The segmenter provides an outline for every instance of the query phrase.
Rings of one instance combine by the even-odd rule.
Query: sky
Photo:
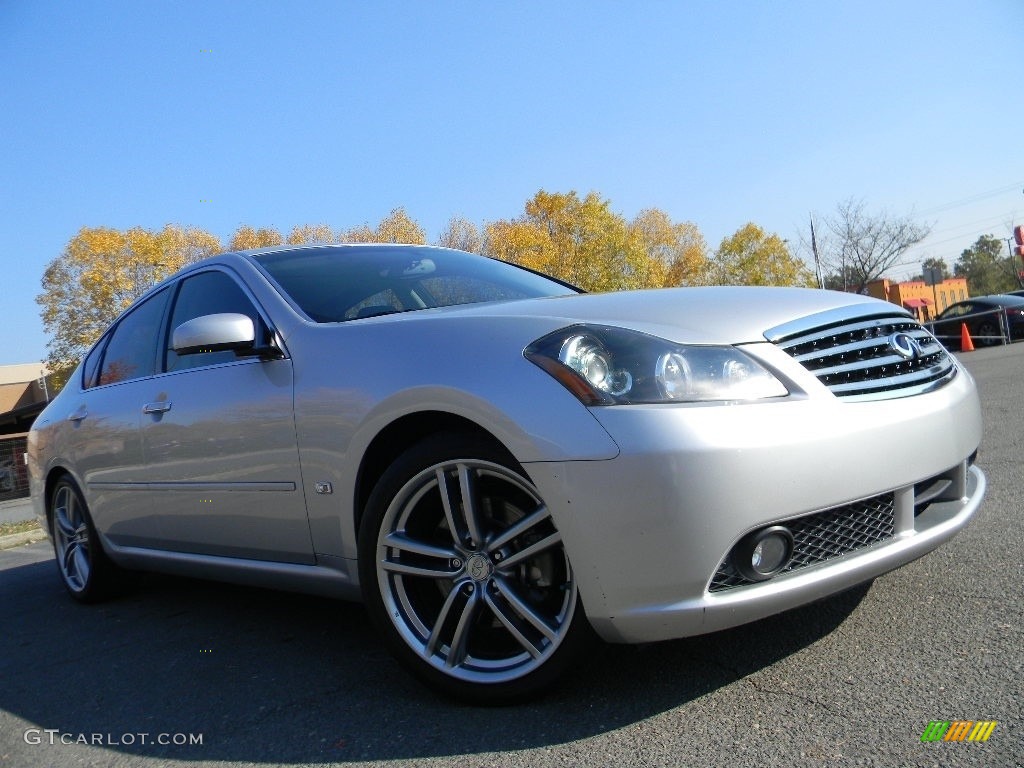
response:
[[[325,222],[337,229],[376,223],[400,205],[435,239],[453,215],[478,223],[517,216],[536,191],[598,193],[628,219],[649,206],[699,226],[711,248],[750,221],[797,244],[812,212],[827,217],[843,200],[863,200],[869,212],[913,217],[933,230],[889,275],[906,280],[928,256],[952,263],[982,234],[1006,239],[1024,218],[1024,4],[1021,0],[801,2],[446,2],[223,2],[66,2],[6,0],[0,3],[0,308],[3,314],[0,365],[44,360],[47,342],[36,301],[43,271],[82,227],[161,228],[166,222],[205,229],[226,240],[242,224],[288,231],[296,224]]]

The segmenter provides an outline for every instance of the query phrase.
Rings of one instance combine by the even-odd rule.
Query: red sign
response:
[[[1019,225],[1014,228],[1014,238],[1016,245],[1016,254],[1024,261],[1024,225]]]

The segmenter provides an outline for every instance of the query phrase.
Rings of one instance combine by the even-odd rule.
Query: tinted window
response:
[[[155,374],[159,334],[169,291],[165,288],[138,306],[118,322],[105,349],[98,383],[104,385],[149,376]]]
[[[350,319],[366,317],[403,311],[403,305],[393,290],[387,289],[366,298],[345,311],[345,319]]]
[[[440,306],[489,301],[511,300],[524,298],[522,292],[512,287],[479,278],[459,275],[426,278],[419,283]]]
[[[961,304],[956,304],[951,306],[942,313],[941,317],[946,318],[955,317],[966,313],[968,310],[966,306]]]
[[[184,279],[175,301],[169,329],[166,370],[171,371],[238,360],[237,354],[229,350],[178,356],[170,346],[173,330],[185,322],[204,315],[223,313],[239,313],[251,317],[258,334],[261,326],[259,315],[252,302],[233,278],[220,271],[209,271]]]
[[[306,315],[318,322],[334,322],[392,311],[404,311],[457,304],[572,294],[578,291],[552,279],[497,260],[446,249],[374,246],[348,246],[299,249],[262,254],[252,257]]]

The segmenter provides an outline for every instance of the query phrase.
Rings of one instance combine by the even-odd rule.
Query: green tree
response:
[[[723,239],[713,258],[711,269],[714,283],[724,285],[793,286],[811,287],[815,285],[814,275],[803,261],[791,254],[784,240],[774,233],[768,233],[754,223],[747,223],[731,236]]]
[[[949,268],[947,264],[942,258],[930,257],[923,260],[922,265],[922,273],[911,279],[928,282],[926,273],[930,270],[936,271],[936,283],[946,279],[950,274]]]
[[[1005,242],[991,235],[982,235],[972,246],[964,250],[954,266],[955,275],[966,278],[970,294],[978,296],[996,294],[1019,289],[1020,285],[1017,275],[1015,259],[1006,252]]]
[[[81,357],[118,315],[151,286],[188,264],[222,251],[220,240],[206,231],[167,224],[162,230],[152,231],[137,227],[124,231],[103,227],[81,229],[68,243],[61,254],[48,264],[42,277],[42,291],[35,299],[40,306],[44,328],[49,335],[47,365],[53,373],[51,380],[58,389],[63,386]]]

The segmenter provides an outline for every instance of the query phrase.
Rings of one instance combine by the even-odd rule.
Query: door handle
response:
[[[67,420],[73,422],[80,422],[88,416],[88,411],[84,410],[77,411],[67,416]]]
[[[142,410],[144,414],[158,414],[166,412],[171,409],[171,402],[167,401],[162,401],[158,402],[148,403],[143,406]]]

